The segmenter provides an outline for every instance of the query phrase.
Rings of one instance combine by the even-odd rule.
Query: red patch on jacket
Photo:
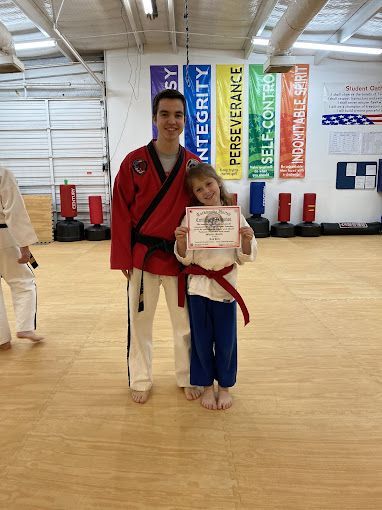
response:
[[[140,175],[143,175],[147,170],[148,165],[147,161],[143,160],[134,160],[132,164],[132,167],[135,172]]]

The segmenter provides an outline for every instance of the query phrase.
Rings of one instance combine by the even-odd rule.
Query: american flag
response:
[[[382,124],[382,114],[350,114],[345,113],[341,114],[323,115],[322,118],[322,125],[367,125]]]

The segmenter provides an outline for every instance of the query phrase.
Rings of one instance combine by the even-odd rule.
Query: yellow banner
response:
[[[244,65],[216,65],[216,169],[218,174],[225,179],[241,179],[242,175],[242,151],[243,129],[242,125],[243,113]]]

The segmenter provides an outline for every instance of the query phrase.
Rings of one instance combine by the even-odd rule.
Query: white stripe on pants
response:
[[[144,271],[144,310],[138,313],[138,305],[141,277],[141,270],[134,268],[129,274],[129,300],[130,322],[130,342],[128,358],[130,388],[141,391],[149,390],[152,385],[152,338],[154,317],[159,297],[160,285],[164,288],[165,296],[173,331],[176,382],[179,387],[185,387],[190,386],[190,327],[187,307],[178,307],[178,279],[174,276],[160,276]]]
[[[16,332],[29,331],[33,331],[35,327],[36,303],[36,288],[34,276],[30,268],[25,264],[18,264],[17,259],[20,258],[20,250],[16,247],[0,248],[0,345],[11,340],[11,334],[7,317],[3,295],[1,287],[1,279],[4,279],[10,288],[16,320]]]

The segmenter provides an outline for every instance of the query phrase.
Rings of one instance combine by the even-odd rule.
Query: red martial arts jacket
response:
[[[144,257],[149,247],[137,241],[132,248],[132,229],[138,228],[140,234],[170,241],[175,241],[174,231],[180,224],[185,212],[185,208],[190,202],[190,196],[186,190],[184,180],[187,167],[200,162],[197,156],[180,146],[179,158],[167,178],[152,142],[148,145],[140,148],[128,154],[122,163],[115,180],[113,192],[112,208],[111,249],[111,268],[130,270],[134,267],[142,270]],[[155,250],[151,256],[145,261],[144,270],[154,274],[176,276],[179,272],[179,264],[173,253],[167,253],[161,250]]]

